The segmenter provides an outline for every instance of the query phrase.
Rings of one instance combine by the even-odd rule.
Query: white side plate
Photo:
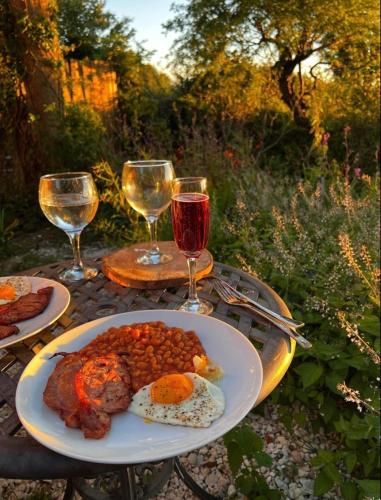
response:
[[[49,279],[38,277],[32,277],[26,276],[32,286],[32,292],[37,292],[37,290],[45,287],[52,286],[54,289],[50,302],[46,309],[41,313],[33,318],[15,324],[20,329],[20,332],[0,340],[0,349],[9,346],[35,334],[47,327],[59,318],[66,310],[70,302],[70,294],[68,289],[60,283]],[[5,280],[9,277],[2,277],[1,280]]]

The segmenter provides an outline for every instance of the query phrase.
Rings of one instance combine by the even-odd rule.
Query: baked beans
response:
[[[201,342],[194,331],[185,331],[180,328],[166,326],[162,321],[139,323],[117,327],[111,327],[80,350],[80,354],[85,358],[89,358],[115,352],[123,356],[127,363],[131,379],[133,393],[137,392],[141,387],[150,383],[167,374],[175,373],[194,372],[193,357],[196,355],[200,356],[206,354]]]

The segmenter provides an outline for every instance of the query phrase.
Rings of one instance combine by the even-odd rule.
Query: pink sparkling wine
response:
[[[175,241],[179,249],[188,257],[199,257],[203,249],[207,246],[210,222],[210,214],[209,195],[198,193],[180,193],[172,196],[171,212],[172,210],[172,222]]]

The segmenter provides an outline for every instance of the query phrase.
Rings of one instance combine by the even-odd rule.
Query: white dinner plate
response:
[[[144,311],[129,312],[101,318],[77,327],[55,339],[41,350],[26,367],[20,379],[16,393],[16,406],[19,417],[26,430],[38,441],[47,447],[64,455],[82,460],[100,463],[128,464],[155,461],[185,453],[201,447],[223,435],[239,423],[253,406],[261,389],[263,372],[259,355],[249,340],[237,330],[224,322],[211,317],[178,311],[166,310],[148,310]],[[98,335],[112,326],[116,327],[127,324],[148,321],[163,321],[167,325],[195,331],[202,342],[208,356],[221,365],[225,373],[219,384],[225,395],[226,405],[224,414],[207,428],[194,428],[154,423],[145,423],[143,419],[127,411],[112,416],[111,430],[104,438],[97,440],[85,438],[80,430],[65,427],[64,423],[57,414],[43,403],[43,392],[48,378],[57,363],[57,358],[48,359],[51,355],[59,351],[73,352],[78,350],[88,343]]]
[[[37,292],[37,290],[45,287],[52,286],[54,289],[52,296],[48,305],[44,311],[33,318],[16,323],[16,326],[20,329],[19,333],[7,337],[0,341],[0,349],[11,345],[27,338],[39,332],[57,320],[64,312],[67,308],[70,302],[70,294],[68,289],[60,283],[46,278],[25,276],[30,282],[32,286],[31,292]],[[5,280],[10,277],[1,277],[1,281]]]

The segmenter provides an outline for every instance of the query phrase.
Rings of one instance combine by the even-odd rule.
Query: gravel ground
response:
[[[273,464],[271,468],[261,468],[260,472],[264,475],[270,487],[280,490],[286,499],[294,499],[298,500],[313,499],[313,483],[315,472],[309,464],[311,459],[319,448],[330,449],[335,449],[335,444],[331,437],[325,435],[322,428],[317,434],[312,433],[308,424],[303,427],[295,426],[293,434],[289,433],[279,419],[276,406],[267,403],[265,410],[266,417],[254,413],[249,415],[245,420],[263,439],[265,443],[265,450],[273,459]],[[225,499],[243,499],[244,497],[236,492],[233,479],[229,470],[225,448],[221,438],[209,445],[181,457],[182,462],[188,471],[199,484],[212,494],[220,496]],[[64,481],[25,481],[0,479],[0,499],[5,500],[14,500],[31,498],[35,500],[62,499],[65,485]],[[154,498],[157,500],[192,500],[198,498],[182,483],[174,473],[170,480],[159,495]],[[337,490],[318,498],[331,499],[341,498]]]

